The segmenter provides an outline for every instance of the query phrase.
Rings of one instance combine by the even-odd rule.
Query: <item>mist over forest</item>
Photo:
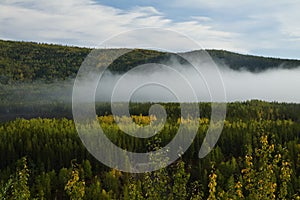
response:
[[[213,50],[207,51],[218,67],[221,79],[223,80],[226,98],[211,98],[207,80],[215,80],[218,75],[209,71],[209,66],[199,66],[200,73],[196,73],[190,65],[178,55],[154,51],[137,49],[132,51],[113,62],[105,72],[99,82],[95,97],[95,101],[111,101],[112,93],[119,80],[121,88],[115,101],[123,101],[128,94],[127,88],[131,88],[140,83],[153,82],[161,82],[177,89],[176,95],[166,87],[151,84],[147,84],[135,90],[131,97],[130,101],[152,102],[178,102],[178,97],[184,97],[184,101],[189,102],[191,98],[186,92],[187,85],[180,81],[178,74],[182,75],[194,91],[199,102],[224,101],[230,102],[257,99],[266,101],[289,102],[300,103],[300,94],[297,90],[300,82],[300,61],[283,59],[267,58],[247,55],[243,55],[225,51]],[[1,41],[1,59],[2,66],[0,79],[1,95],[0,93],[1,102],[11,103],[40,102],[59,102],[72,103],[72,91],[76,73],[85,58],[91,50],[86,48],[70,47],[22,42]],[[86,80],[82,87],[87,91],[90,87],[90,75],[86,75]],[[102,64],[109,61],[109,55],[113,50],[107,50],[107,57],[101,60]],[[186,53],[191,57],[197,57],[197,51]],[[170,68],[176,70],[170,73]]]
[[[70,200],[229,200],[300,200],[300,56],[299,1],[237,1],[233,2],[200,0],[174,1],[124,1],[74,0],[70,1],[0,0],[0,199],[35,200],[41,199]]]
[[[102,57],[95,57],[95,63],[85,59],[92,49],[32,43],[0,41],[0,71],[0,159],[0,188],[9,188],[0,190],[0,196],[18,196],[23,193],[28,196],[64,199],[76,193],[74,187],[69,187],[74,180],[81,184],[77,188],[86,199],[92,199],[96,196],[100,199],[134,199],[137,193],[146,198],[151,193],[158,199],[166,194],[174,195],[171,199],[203,199],[218,195],[225,195],[224,199],[234,198],[238,200],[242,194],[249,199],[262,195],[264,200],[271,195],[280,199],[298,197],[300,180],[299,171],[300,95],[297,91],[300,81],[300,61],[243,55],[221,50],[196,51],[178,54],[141,49],[134,49],[112,61],[113,56],[123,49],[106,49],[94,50]],[[187,102],[185,112],[192,113],[198,106],[200,111],[199,119],[200,127],[190,124],[189,128],[198,130],[192,143],[183,156],[166,168],[136,176],[112,169],[108,169],[91,155],[80,139],[74,125],[72,107],[74,86],[78,80],[77,103],[89,105],[91,98],[87,98],[87,94],[94,94],[96,117],[109,140],[126,150],[133,152],[143,152],[168,144],[177,134],[179,123],[190,123],[182,115],[182,106],[178,103]],[[217,107],[227,103],[224,129],[213,149],[207,156],[199,160],[199,156],[211,123],[214,119],[212,113],[219,114],[221,110],[213,111],[211,101]],[[132,137],[122,130],[135,130],[129,123],[148,126],[153,116],[150,111],[155,102],[159,102],[166,114],[166,122],[153,137],[147,138]],[[111,102],[126,102],[130,101],[128,108],[130,116],[118,115],[119,119],[124,121],[125,128],[121,129],[116,123]],[[88,65],[87,71],[79,69],[83,62]],[[251,151],[254,158],[253,163],[247,156]],[[100,78],[98,74],[108,65]],[[275,187],[271,190],[264,190],[270,185]],[[119,109],[122,104],[117,103],[115,109]],[[130,169],[137,167],[133,163]],[[249,183],[249,176],[254,184]],[[15,193],[14,188],[21,189]],[[163,185],[157,189],[158,183]],[[268,168],[273,170],[259,170]],[[237,186],[241,188],[233,191]]]

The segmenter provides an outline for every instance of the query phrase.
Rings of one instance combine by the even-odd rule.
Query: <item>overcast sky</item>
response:
[[[96,46],[103,41],[112,36],[131,29],[149,27],[161,27],[175,30],[188,36],[195,40],[204,48],[224,49],[241,53],[278,57],[300,59],[300,11],[300,1],[289,0],[279,1],[267,0],[263,1],[237,0],[228,1],[222,0],[166,0],[162,1],[156,0],[149,1],[137,0],[124,1],[110,0],[29,0],[25,1],[13,0],[0,0],[0,39],[32,41],[81,46]]]

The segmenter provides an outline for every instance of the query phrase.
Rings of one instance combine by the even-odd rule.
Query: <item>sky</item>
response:
[[[42,42],[76,46],[96,47],[102,42],[113,36],[129,30],[153,27],[173,30],[183,34],[195,40],[204,49],[222,49],[241,53],[266,56],[271,57],[292,58],[300,59],[300,15],[299,11],[300,1],[291,0],[279,1],[267,0],[263,1],[237,0],[228,1],[222,0],[167,0],[161,1],[155,0],[151,1],[139,0],[122,1],[110,0],[34,0],[21,1],[17,0],[0,0],[0,39]],[[151,37],[151,35],[144,35],[144,37]]]

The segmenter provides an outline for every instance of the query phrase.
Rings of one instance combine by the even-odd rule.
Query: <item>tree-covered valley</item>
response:
[[[268,102],[257,100],[252,100],[241,102],[228,102],[223,131],[215,147],[205,158],[199,159],[198,154],[211,120],[211,103],[196,103],[200,111],[198,131],[192,144],[180,159],[167,167],[156,171],[139,174],[123,172],[109,168],[94,158],[86,149],[79,137],[73,120],[71,102],[59,97],[64,96],[63,92],[59,93],[66,83],[71,85],[81,64],[92,49],[25,42],[4,41],[0,40],[0,195],[0,199],[153,199],[261,199],[300,199],[300,103]],[[112,115],[110,102],[97,102],[95,107],[98,121],[107,137],[118,146],[131,152],[145,152],[163,147],[170,142],[177,132],[180,123],[185,123],[189,120],[181,117],[180,103],[172,102],[161,102],[167,113],[167,120],[162,130],[154,136],[146,139],[132,137],[121,131]],[[244,55],[221,50],[207,50],[209,54],[218,65],[225,65],[234,70],[245,70],[251,73],[259,73],[266,70],[282,68],[287,69],[295,68],[300,65],[300,61]],[[112,62],[109,68],[112,74],[124,73],[138,65],[151,62],[168,62],[175,54],[150,50],[136,49]],[[150,124],[149,108],[155,103],[147,102],[131,102],[129,106],[131,118],[123,117],[119,120],[132,121],[142,126]],[[44,95],[52,90],[58,95]],[[110,62],[109,57],[102,59]],[[102,51],[113,51],[111,48]],[[181,63],[187,62],[182,58]],[[30,98],[26,95],[30,91]]]

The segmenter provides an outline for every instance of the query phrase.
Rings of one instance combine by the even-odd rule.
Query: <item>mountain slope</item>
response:
[[[85,58],[92,49],[57,45],[47,44],[41,44],[30,42],[21,42],[0,40],[0,83],[7,84],[18,82],[30,82],[38,80],[51,82],[57,80],[63,80],[69,78],[75,77],[78,69]],[[279,67],[284,68],[294,68],[300,65],[300,60],[294,60],[274,58],[259,57],[259,56],[244,55],[222,50],[207,50],[207,51],[218,65],[226,65],[232,69],[237,70],[247,70],[253,72],[259,72],[270,69]],[[149,50],[136,49],[121,57],[112,64],[109,69],[115,73],[119,73],[124,72],[138,65],[151,62],[163,62],[168,60],[174,54]],[[102,51],[112,51],[107,49]]]
[[[253,72],[259,72],[274,68],[284,68],[288,69],[295,68],[300,66],[300,60],[290,59],[286,59],[274,58],[258,56],[249,55],[245,55],[231,52],[222,50],[207,50],[207,51],[211,56],[217,64],[225,64],[231,68],[231,69],[238,70],[247,70]]]

